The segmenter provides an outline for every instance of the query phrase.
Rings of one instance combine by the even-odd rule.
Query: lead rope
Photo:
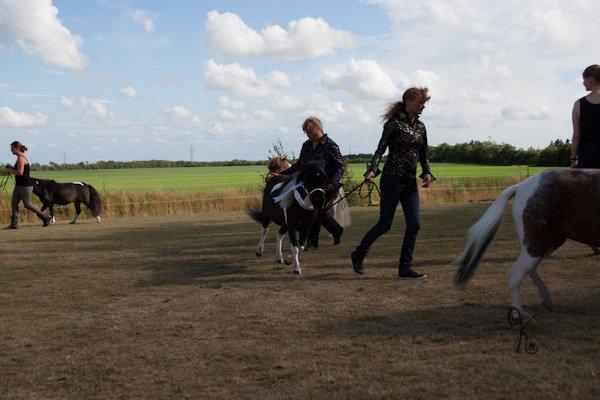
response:
[[[376,190],[379,196],[381,197],[381,193],[379,188],[377,184],[373,181],[369,182],[364,181],[354,187],[342,197],[333,203],[324,208],[325,210],[330,208],[345,199],[351,194],[357,190],[360,192],[358,194],[360,199],[367,198],[372,194],[373,190]],[[362,192],[364,185],[367,185],[368,189],[367,193],[363,197]]]

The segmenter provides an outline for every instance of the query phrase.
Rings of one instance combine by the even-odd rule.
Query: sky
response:
[[[572,137],[570,114],[574,101],[586,94],[580,75],[586,66],[600,63],[600,0],[479,1],[399,0],[208,1],[50,0],[0,0],[0,141],[6,144],[6,152],[0,152],[0,162],[13,161],[8,146],[15,139],[27,144],[32,163],[160,159],[205,161],[238,159],[263,160],[274,142],[281,141],[288,152],[297,154],[305,137],[300,127],[305,118],[314,114],[324,122],[325,132],[339,144],[343,153],[373,153],[381,133],[380,116],[390,102],[399,100],[404,90],[412,86],[428,86],[431,97],[421,118],[427,127],[429,144],[458,143],[473,140],[490,140],[523,148],[547,146],[552,140]]]

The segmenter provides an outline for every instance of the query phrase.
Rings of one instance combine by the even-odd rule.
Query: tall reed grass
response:
[[[102,218],[116,218],[140,216],[177,215],[210,212],[243,211],[248,205],[261,204],[261,189],[225,188],[217,191],[208,193],[198,190],[129,189],[125,190],[108,190],[101,194],[103,202]],[[477,202],[494,200],[503,189],[524,180],[525,176],[503,176],[501,177],[453,178],[441,179],[433,183],[429,189],[420,188],[421,203]],[[378,205],[380,200],[376,190],[371,193],[370,199],[366,196],[367,192],[364,187],[361,197],[357,191],[348,196],[348,200],[351,206]],[[10,216],[11,193],[3,192],[0,196],[0,220],[8,223]],[[74,205],[53,207],[57,219],[70,219],[75,216]],[[25,210],[21,203],[20,221],[35,222],[38,218],[32,213]],[[345,186],[349,189],[360,183],[358,181],[348,181]],[[90,218],[90,212],[83,206],[82,218]],[[34,202],[39,205],[41,204],[35,197]]]

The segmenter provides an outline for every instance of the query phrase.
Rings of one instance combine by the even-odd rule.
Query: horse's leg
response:
[[[528,273],[536,267],[543,257],[534,257],[530,256],[525,247],[522,247],[518,258],[509,271],[509,277],[508,281],[510,294],[510,300],[511,306],[517,309],[520,313],[523,319],[529,319],[530,315],[524,312],[522,306],[520,296],[520,287],[525,276]]]
[[[293,263],[293,276],[301,276],[301,269],[299,261],[299,254],[300,250],[297,232],[294,227],[289,227],[289,236],[291,244],[291,253],[290,257]]]
[[[53,207],[53,203],[50,203],[48,206],[50,213],[51,219],[52,217],[51,224],[55,224],[56,221],[54,216]]]
[[[280,228],[277,234],[276,253],[276,258],[277,262],[281,264],[282,263],[284,262],[284,258],[282,252],[282,243],[285,236],[287,232],[287,228],[281,227],[283,228]]]
[[[75,205],[76,215],[74,219],[69,223],[71,224],[75,224],[77,220],[78,219],[81,212],[81,206],[80,202],[75,202],[74,205]]]
[[[261,234],[258,245],[257,245],[255,254],[258,257],[262,256],[264,249],[264,244],[268,230],[268,227],[271,221],[269,217],[267,216],[265,212],[263,212],[263,216],[261,224],[262,224]]]
[[[263,226],[261,229],[261,234],[258,245],[257,245],[256,249],[256,253],[255,253],[257,257],[261,257],[263,253],[264,249],[264,243],[267,235],[268,229],[269,228]]]
[[[543,299],[543,304],[548,310],[552,310],[554,307],[554,302],[548,287],[544,281],[539,274],[537,266],[529,271],[529,275],[538,289],[540,294]]]

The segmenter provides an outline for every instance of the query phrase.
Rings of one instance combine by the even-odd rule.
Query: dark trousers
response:
[[[398,203],[401,203],[406,224],[406,228],[401,250],[399,264],[400,268],[412,268],[413,260],[413,252],[417,235],[420,229],[419,201],[418,188],[416,179],[410,180],[402,180],[392,177],[384,175],[381,180],[381,189],[380,216],[378,222],[365,235],[357,248],[364,256],[378,237],[389,231],[392,224]]]
[[[311,244],[315,247],[318,247],[318,239],[321,227],[322,226],[326,228],[334,237],[341,236],[343,229],[331,215],[324,210],[320,210],[317,218],[315,222],[309,231],[307,240],[307,244]]]

